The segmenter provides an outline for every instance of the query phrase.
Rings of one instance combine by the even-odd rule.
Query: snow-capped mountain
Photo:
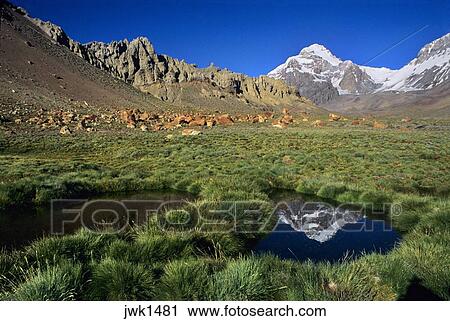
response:
[[[322,45],[314,44],[302,49],[298,55],[290,57],[281,65],[277,67],[268,74],[271,77],[284,80],[289,84],[298,87],[301,94],[320,104],[334,99],[339,95],[345,95],[349,94],[358,95],[389,91],[398,91],[403,92],[430,89],[450,80],[450,33],[424,46],[420,51],[416,58],[399,70],[393,70],[386,68],[371,67],[358,65],[349,60],[344,61],[338,58]]]
[[[332,239],[339,230],[343,229],[345,225],[356,222],[364,217],[362,211],[356,209],[352,210],[348,209],[335,209],[330,207],[325,204],[315,203],[305,203],[297,201],[290,201],[279,205],[283,205],[287,208],[280,208],[277,212],[279,219],[279,223],[289,224],[293,230],[304,233],[310,239],[323,243]]]

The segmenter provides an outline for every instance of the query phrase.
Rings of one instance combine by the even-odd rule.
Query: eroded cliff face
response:
[[[70,49],[74,53],[96,67],[103,70],[145,92],[151,93],[161,100],[178,103],[205,104],[205,98],[216,98],[223,101],[230,100],[237,100],[242,103],[266,106],[295,106],[307,111],[313,111],[317,108],[307,99],[301,96],[295,88],[289,86],[282,81],[264,76],[255,78],[211,66],[207,68],[197,68],[196,66],[174,58],[156,53],[152,44],[146,37],[140,37],[131,41],[125,40],[108,43],[96,42],[82,44],[71,39],[60,27],[48,22],[29,18],[55,42]]]

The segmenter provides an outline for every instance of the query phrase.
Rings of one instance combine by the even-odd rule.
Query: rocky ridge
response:
[[[265,106],[281,105],[300,106],[305,110],[314,110],[315,108],[309,100],[301,96],[296,89],[287,85],[282,81],[265,76],[255,78],[212,66],[205,68],[198,68],[194,65],[165,55],[157,54],[151,42],[146,37],[140,37],[130,41],[126,40],[114,41],[110,43],[94,42],[82,44],[68,37],[62,28],[50,22],[46,22],[26,16],[41,29],[56,43],[66,47],[92,65],[109,73],[113,76],[124,81],[145,92],[149,93],[162,100],[174,103],[201,103],[198,98],[237,99],[247,104],[255,104]],[[188,94],[183,93],[184,89]]]

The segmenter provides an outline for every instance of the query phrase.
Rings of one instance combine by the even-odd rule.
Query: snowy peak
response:
[[[383,84],[379,91],[410,91],[430,89],[450,80],[450,76],[450,33],[424,46],[419,52],[416,58],[399,70],[392,73],[388,79]]]
[[[288,58],[285,63],[279,66],[270,72],[269,75],[275,78],[282,78],[282,74],[285,72],[292,72],[296,71],[316,74],[318,81],[322,72],[326,72],[331,67],[336,67],[343,62],[335,56],[326,48],[322,45],[314,44],[302,49],[299,54]]]
[[[330,52],[327,48],[320,44],[313,44],[304,48],[300,51],[300,55],[303,52]]]
[[[442,37],[437,39],[423,47],[419,52],[417,59],[418,62],[422,62],[428,59],[432,56],[440,56],[448,54],[448,50],[450,49],[450,32]]]
[[[322,45],[318,44],[313,44],[309,46],[304,48],[300,51],[299,56],[313,56],[318,57],[330,63],[330,64],[335,66],[342,62],[342,61],[332,54],[327,48]]]
[[[358,65],[349,60],[344,61],[338,58],[324,46],[319,44],[313,44],[302,49],[299,54],[288,58],[285,63],[272,70],[268,75],[271,77],[284,80],[290,85],[297,86],[301,94],[306,96],[319,104],[330,100],[339,95],[354,94],[358,95],[386,91],[409,91],[429,89],[448,81],[450,77],[450,33],[424,46],[419,52],[416,58],[399,70],[392,70],[388,68],[371,67]]]
[[[346,94],[353,93],[362,94],[373,90],[379,87],[368,74],[357,65],[349,60],[344,61],[336,57],[332,52],[322,45],[314,44],[307,47],[303,48],[297,56],[289,57],[284,64],[279,66],[269,73],[269,76],[286,81],[290,85],[296,86],[301,94],[320,104],[336,97],[340,94]]]

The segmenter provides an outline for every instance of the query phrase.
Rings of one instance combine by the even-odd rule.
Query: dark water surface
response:
[[[15,207],[0,212],[0,248],[14,249],[22,247],[43,236],[47,236],[53,234],[72,234],[83,226],[87,226],[94,229],[96,225],[92,218],[95,217],[95,222],[110,223],[108,222],[139,224],[143,223],[147,220],[149,211],[155,211],[162,206],[166,208],[175,208],[194,198],[189,194],[171,191],[163,192],[145,192],[121,194],[115,194],[103,195],[83,200],[73,201],[69,204],[62,203],[61,206],[67,209],[73,209],[73,212],[55,210],[52,216],[51,206],[37,207],[32,206],[26,207]],[[123,211],[119,211],[121,217],[116,217],[108,210],[98,211],[94,214],[87,217],[80,217],[79,213],[79,209],[92,200],[106,200],[121,201],[130,212],[124,214]],[[106,208],[114,207],[118,204],[112,204],[106,205]]]
[[[330,204],[323,200],[305,200],[298,194],[287,193],[273,198],[278,204],[276,212],[279,218],[278,222],[272,232],[257,243],[253,250],[257,254],[271,253],[283,259],[322,261],[334,262],[349,256],[356,257],[362,254],[375,252],[380,253],[385,253],[392,249],[401,239],[400,235],[391,226],[385,215],[381,213],[377,214],[373,213],[369,214],[359,205],[348,205]]]
[[[271,253],[285,259],[321,261],[336,261],[348,255],[357,255],[374,252],[384,253],[392,249],[400,240],[400,235],[392,229],[385,215],[367,215],[357,206],[335,207],[339,204],[328,204],[324,200],[308,199],[298,194],[289,193],[273,194],[272,199],[277,206],[278,222],[272,231],[257,243],[253,250],[256,254]],[[194,199],[192,195],[173,191],[164,192],[147,192],[106,195],[55,205],[52,212],[50,207],[27,207],[13,208],[0,212],[0,247],[12,249],[22,247],[41,237],[50,235],[71,234],[84,226],[93,229],[113,226],[116,230],[122,226],[137,225],[145,223],[150,215],[163,207],[167,209],[179,207]],[[88,212],[86,204],[94,204]],[[109,209],[115,210],[116,216]],[[65,211],[57,210],[64,207]]]

